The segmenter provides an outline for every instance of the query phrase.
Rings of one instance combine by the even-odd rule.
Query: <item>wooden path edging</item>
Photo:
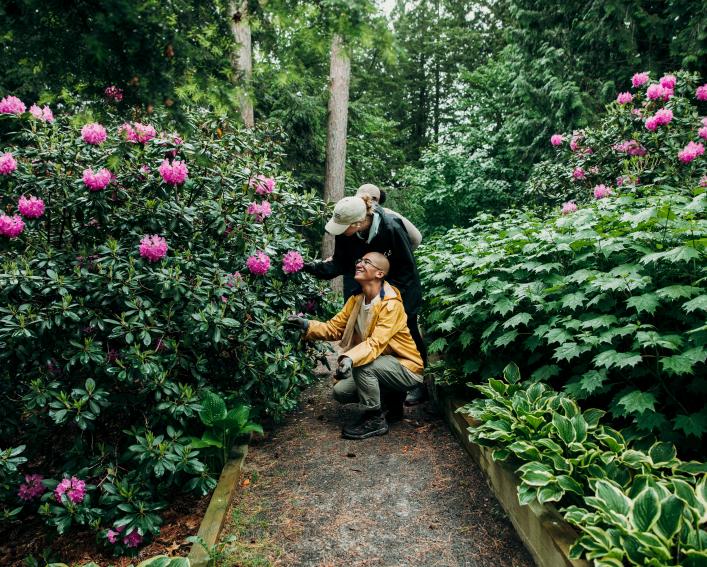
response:
[[[223,468],[207,509],[199,528],[197,535],[203,539],[205,545],[210,549],[217,544],[221,532],[226,520],[226,515],[233,497],[239,485],[245,460],[248,450],[248,444],[234,446],[231,457]],[[194,543],[188,556],[191,567],[207,567],[210,559],[208,551],[199,543]]]
[[[590,563],[583,560],[574,560],[569,558],[569,549],[577,537],[577,532],[566,522],[555,508],[535,502],[528,505],[520,505],[517,495],[518,478],[514,471],[504,464],[492,461],[492,449],[470,442],[467,428],[473,424],[473,420],[456,410],[466,404],[446,396],[442,388],[434,388],[434,397],[442,411],[446,420],[464,448],[483,471],[495,496],[509,517],[519,536],[539,567],[590,567]]]

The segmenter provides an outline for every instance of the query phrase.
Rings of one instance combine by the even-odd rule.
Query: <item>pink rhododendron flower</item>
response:
[[[109,529],[107,532],[106,536],[109,541],[111,544],[115,544],[118,540],[120,533],[124,531],[124,526],[120,526],[115,529],[116,530]]]
[[[54,118],[53,114],[50,108],[46,105],[42,108],[35,104],[30,107],[29,113],[37,119],[44,122],[53,122]]]
[[[73,475],[71,479],[65,478],[58,484],[54,491],[55,497],[58,502],[62,503],[62,495],[66,494],[70,501],[75,504],[81,503],[85,497],[85,481],[78,479]]]
[[[616,151],[629,154],[631,156],[642,156],[646,154],[647,150],[636,141],[632,139],[633,140],[624,141],[617,145],[613,146]]]
[[[246,261],[246,265],[250,272],[256,275],[262,275],[266,274],[270,267],[270,258],[264,253],[259,251],[254,255],[250,256]]]
[[[659,84],[653,84],[648,87],[646,92],[647,98],[651,100],[655,100],[662,99],[666,96],[667,93],[665,88]]]
[[[161,260],[166,254],[168,249],[167,240],[157,235],[146,235],[141,239],[139,247],[139,252],[142,257],[147,259],[151,262],[155,262]]]
[[[647,119],[645,123],[645,127],[650,131],[654,131],[657,129],[658,125],[658,120],[654,117],[656,116],[652,116]]]
[[[101,124],[95,123],[90,123],[83,126],[81,132],[82,139],[87,143],[94,145],[99,145],[105,141],[107,137],[106,129]]]
[[[142,536],[136,531],[138,530],[133,530],[123,538],[123,542],[127,547],[132,548],[138,547],[143,540]]]
[[[98,191],[104,189],[111,181],[113,177],[112,173],[107,168],[102,168],[96,172],[89,168],[85,170],[84,169],[82,178],[85,185],[92,191]]]
[[[14,96],[6,96],[0,100],[0,113],[9,114],[16,114],[18,115],[23,113],[26,111],[26,107],[24,103],[18,98]]]
[[[11,217],[4,214],[0,214],[0,236],[4,236],[11,239],[15,238],[21,234],[25,227],[25,223],[19,215],[14,215]]]
[[[271,204],[267,201],[264,201],[259,204],[254,202],[249,204],[247,209],[247,213],[255,217],[256,222],[261,222],[272,214]]]
[[[643,110],[639,108],[633,108],[632,110],[631,108],[631,113],[638,118],[642,118],[643,114]]]
[[[263,175],[259,175],[251,179],[249,183],[251,187],[255,189],[255,193],[259,195],[266,195],[272,193],[274,189],[275,185],[275,179]]]
[[[159,172],[165,183],[170,184],[175,186],[184,183],[188,176],[188,169],[186,163],[183,161],[174,160],[170,165],[169,159],[164,159],[159,168]]]
[[[617,98],[617,102],[622,105],[624,105],[632,102],[633,98],[633,95],[629,92],[623,92],[618,94]]]
[[[586,175],[586,173],[582,167],[576,167],[573,172],[572,175],[575,180],[580,180],[585,179]]]
[[[29,475],[25,475],[25,483],[21,484],[19,488],[18,495],[19,498],[26,501],[30,501],[40,496],[45,492],[45,488],[42,483],[43,476],[36,474],[31,474]]]
[[[282,263],[284,273],[289,274],[295,273],[299,271],[303,268],[304,262],[302,257],[300,253],[296,251],[288,251],[283,258]]]
[[[580,142],[583,138],[583,132],[573,132],[573,135],[571,139],[569,144],[570,148],[573,152],[578,150],[580,146]]]
[[[183,140],[178,134],[174,134],[173,136],[173,140],[172,140],[174,145],[181,145],[183,144]]]
[[[555,134],[551,136],[550,141],[553,146],[558,146],[562,144],[564,140],[564,137],[560,134]]]
[[[677,78],[673,75],[669,74],[660,78],[659,82],[661,86],[662,86],[666,89],[673,90],[675,87]]]
[[[612,190],[603,184],[598,184],[600,185],[595,186],[593,190],[594,197],[597,199],[602,199],[611,195],[612,194]]]
[[[666,125],[670,123],[673,118],[673,114],[672,110],[665,108],[661,108],[656,112],[654,116],[658,122],[659,125]]]
[[[17,169],[17,163],[13,155],[9,152],[4,152],[0,157],[0,175],[8,175]]]
[[[634,88],[636,88],[643,85],[649,81],[649,72],[640,72],[642,73],[637,73],[633,75],[632,80],[632,84]]]
[[[136,122],[132,124],[127,123],[122,124],[118,129],[118,134],[131,143],[145,143],[156,137],[156,131],[154,127],[150,125],[147,125]]]
[[[622,176],[620,176],[616,178],[616,182],[617,186],[621,187],[622,186],[624,182],[624,177]]]
[[[232,287],[237,284],[241,282],[243,278],[242,277],[239,271],[237,271],[232,274],[227,274],[226,277],[226,281],[225,283],[226,287]]]
[[[694,160],[695,158],[704,154],[704,147],[702,143],[696,143],[691,141],[678,154],[679,160],[683,163],[688,163]]]
[[[30,218],[39,218],[45,213],[45,204],[42,199],[32,196],[28,198],[21,196],[18,205],[18,210],[23,217]]]
[[[707,140],[707,126],[704,126],[698,130],[698,135],[699,137],[704,139]]]
[[[104,93],[107,98],[118,102],[122,101],[123,97],[123,90],[113,84],[105,89]]]
[[[561,210],[561,214],[565,215],[569,214],[578,210],[578,207],[576,203],[572,201],[563,204],[563,206]]]
[[[696,93],[695,96],[697,100],[699,100],[703,101],[707,100],[707,84],[700,86],[696,89]]]

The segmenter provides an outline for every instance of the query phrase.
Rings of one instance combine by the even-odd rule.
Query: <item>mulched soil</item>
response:
[[[199,498],[185,496],[170,503],[170,507],[162,513],[164,521],[159,535],[153,542],[141,549],[137,557],[113,557],[104,547],[97,545],[95,531],[73,532],[59,537],[53,529],[46,526],[41,518],[30,518],[20,524],[14,524],[0,530],[0,566],[4,567],[25,565],[23,559],[32,555],[42,566],[44,555],[51,561],[63,562],[69,565],[80,565],[92,561],[101,566],[127,567],[149,557],[162,554],[187,556],[192,545],[184,541],[187,536],[196,535],[211,495]]]
[[[331,398],[331,380],[323,373],[321,381],[304,393],[302,409],[289,417],[283,426],[251,445],[245,466],[241,489],[235,498],[218,552],[221,566],[239,567],[254,566],[467,566],[533,566],[533,562],[475,464],[452,436],[432,401],[406,410],[406,420],[391,426],[390,434],[361,441],[344,440],[340,436],[341,425],[355,418],[358,410],[354,405],[342,407]]]

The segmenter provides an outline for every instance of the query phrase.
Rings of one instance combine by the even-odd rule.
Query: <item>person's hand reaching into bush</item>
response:
[[[285,323],[286,327],[304,332],[306,332],[308,328],[309,324],[308,320],[302,317],[295,315],[290,315]]]

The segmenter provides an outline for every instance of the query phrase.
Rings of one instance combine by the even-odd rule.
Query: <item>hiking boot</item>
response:
[[[406,397],[406,392],[390,391],[381,390],[381,403],[388,423],[392,423],[400,421],[404,418],[404,406],[403,404]]]
[[[368,415],[361,422],[354,424],[345,426],[342,430],[342,437],[346,439],[360,440],[379,435],[385,435],[388,431],[388,424],[383,414],[376,415]]]
[[[405,399],[405,405],[410,406],[416,405],[425,401],[428,399],[428,394],[424,384],[421,384],[408,391],[407,395]]]

